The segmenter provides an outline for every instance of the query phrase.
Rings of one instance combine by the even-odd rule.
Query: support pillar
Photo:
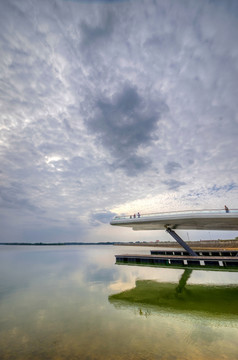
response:
[[[167,231],[183,248],[192,256],[198,256],[188,245],[187,243],[186,245],[186,241],[185,243],[180,236],[174,231],[171,228],[167,227],[166,229],[166,233]]]
[[[179,294],[183,292],[187,283],[187,282],[191,275],[193,270],[191,269],[185,269],[185,270],[180,279],[179,282],[178,286],[176,288],[176,293]]]

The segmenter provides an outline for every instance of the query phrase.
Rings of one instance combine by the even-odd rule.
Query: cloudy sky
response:
[[[121,0],[116,1],[24,0],[0,0],[0,71],[1,83],[0,162],[0,241],[128,241],[163,238],[155,232],[134,232],[130,229],[110,227],[109,221],[113,214],[198,209],[223,208],[225,204],[232,208],[238,208],[238,114],[238,2],[230,0]]]

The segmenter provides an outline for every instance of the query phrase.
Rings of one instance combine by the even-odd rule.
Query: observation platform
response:
[[[136,215],[116,216],[111,220],[110,224],[116,226],[130,227],[134,230],[164,230],[167,228],[173,229],[190,230],[238,230],[238,209],[232,209],[227,212],[224,210],[213,210],[192,210],[186,211],[166,212]]]
[[[174,231],[175,229],[188,230],[238,230],[238,209],[231,209],[226,211],[225,209],[213,209],[211,210],[194,210],[184,211],[168,212],[148,214],[142,214],[122,216],[116,216],[111,220],[110,224],[116,226],[130,227],[134,230],[166,230],[185,250],[189,256],[197,257],[198,255],[195,251],[191,249],[187,243]],[[233,259],[238,267],[238,256],[237,259]],[[207,264],[211,262],[211,258],[206,260]],[[180,257],[179,261],[188,260],[184,257],[182,260]],[[199,262],[201,261],[205,261],[205,259],[200,259]],[[128,260],[128,255],[126,255],[126,256]],[[213,260],[217,262],[217,259]]]

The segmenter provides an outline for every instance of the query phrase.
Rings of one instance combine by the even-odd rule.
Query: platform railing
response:
[[[182,211],[162,212],[152,213],[146,214],[142,214],[124,215],[116,216],[112,219],[113,221],[126,219],[127,220],[132,220],[140,218],[144,218],[160,216],[174,215],[178,215],[201,214],[222,214],[231,213],[235,214],[236,212],[238,215],[238,209],[229,209],[228,212],[224,209],[204,209],[202,210],[188,210]]]

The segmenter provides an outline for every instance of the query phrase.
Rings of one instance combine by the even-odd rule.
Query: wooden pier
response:
[[[208,250],[200,249],[198,250],[194,249],[194,250],[198,256],[224,256],[222,257],[238,256],[238,250],[230,249],[232,250],[218,250],[220,249],[214,250]],[[184,250],[180,250],[176,249],[177,250],[151,250],[151,255],[170,255],[168,256],[175,255],[179,255],[183,256],[188,255],[190,254],[188,252]]]
[[[169,252],[167,250],[167,254],[151,255],[126,254],[124,255],[115,255],[116,259],[116,264],[141,265],[147,266],[170,267],[195,268],[206,269],[210,269],[229,270],[238,271],[238,258],[237,253],[233,255],[226,256],[220,255],[216,256],[210,255],[207,256],[202,254],[197,256],[186,255],[176,254],[168,254]],[[170,253],[178,253],[176,251],[172,252]]]

